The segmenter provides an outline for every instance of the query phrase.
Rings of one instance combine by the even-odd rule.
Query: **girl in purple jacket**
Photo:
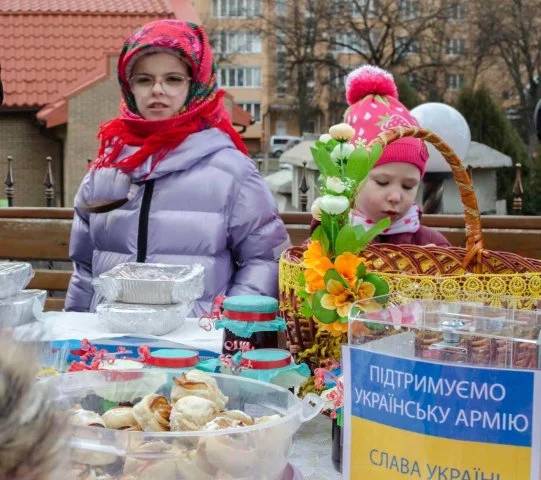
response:
[[[197,306],[206,309],[216,295],[254,294],[277,295],[278,256],[288,244],[288,236],[271,194],[251,160],[246,155],[246,149],[223,107],[223,91],[218,89],[211,48],[202,27],[177,20],[166,19],[149,23],[127,39],[118,61],[118,77],[123,97],[120,115],[99,128],[100,149],[75,198],[75,214],[70,243],[70,255],[74,263],[74,271],[67,294],[65,310],[94,311],[97,301],[91,280],[122,262],[144,262],[178,264],[201,263],[205,268],[205,293]]]
[[[351,223],[364,225],[367,229],[382,218],[389,217],[393,224],[374,241],[381,243],[449,246],[449,242],[441,233],[420,225],[420,211],[415,201],[420,182],[424,174],[428,157],[428,151],[423,141],[415,138],[402,138],[385,147],[381,156],[369,174],[356,199],[354,207],[351,212]],[[366,145],[384,130],[400,126],[418,126],[417,121],[398,99],[398,91],[391,74],[377,67],[367,65],[359,68],[350,73],[346,80],[346,98],[350,106],[345,114],[345,121],[355,129],[353,143]]]

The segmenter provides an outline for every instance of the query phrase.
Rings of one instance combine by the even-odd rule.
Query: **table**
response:
[[[343,477],[334,469],[331,458],[331,420],[323,415],[319,415],[311,421],[303,424],[295,436],[291,457],[291,463],[297,467],[303,475],[305,480],[339,480]]]

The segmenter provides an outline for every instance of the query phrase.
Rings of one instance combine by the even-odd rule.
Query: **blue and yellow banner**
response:
[[[345,479],[366,480],[389,480],[409,478],[432,480],[540,480],[538,453],[540,438],[535,406],[539,380],[536,373],[529,371],[477,368],[398,357],[366,350],[361,346],[343,348],[343,361],[345,388],[344,445],[343,470]]]

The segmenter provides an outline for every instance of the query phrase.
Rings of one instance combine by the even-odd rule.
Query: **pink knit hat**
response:
[[[398,99],[398,91],[392,75],[388,72],[376,66],[365,65],[351,72],[346,79],[346,99],[350,106],[345,113],[345,121],[353,127],[356,133],[351,142],[367,144],[378,135],[381,131],[400,126],[418,126],[418,122]],[[415,138],[402,138],[386,146],[376,166],[393,162],[400,162],[409,163],[417,167],[423,176],[424,175],[428,158],[428,151],[423,141]]]

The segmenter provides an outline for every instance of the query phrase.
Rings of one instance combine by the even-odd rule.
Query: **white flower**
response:
[[[311,212],[314,219],[321,221],[321,197],[317,197],[312,204],[311,208]]]
[[[332,140],[332,138],[330,134],[326,133],[327,134],[323,134],[319,137],[319,141],[323,143],[327,143],[328,141]]]
[[[330,136],[334,139],[341,142],[346,142],[350,140],[355,135],[355,131],[353,127],[346,123],[340,123],[330,127],[329,132]]]
[[[336,145],[331,153],[331,157],[335,162],[339,159],[343,159],[348,158],[350,154],[354,151],[355,147],[352,145],[348,143],[341,143],[337,145]]]
[[[346,188],[346,187],[339,177],[328,177],[326,183],[326,188],[330,190],[335,193],[339,194],[343,193]]]
[[[347,197],[343,196],[325,195],[319,198],[321,199],[320,206],[321,210],[329,214],[333,215],[337,215],[342,213],[349,208],[349,201]]]

